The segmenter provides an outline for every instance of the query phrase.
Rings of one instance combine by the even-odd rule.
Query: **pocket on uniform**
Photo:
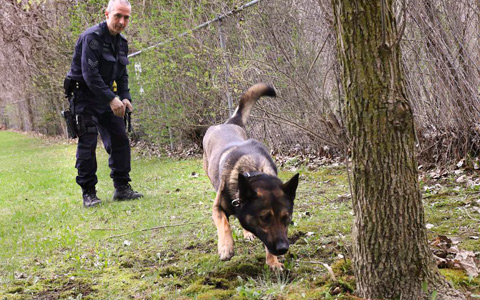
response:
[[[123,65],[128,65],[129,63],[128,57],[126,56],[119,56],[119,62]]]
[[[112,75],[113,69],[116,62],[116,59],[114,55],[110,52],[105,52],[103,53],[102,54],[102,62],[100,68],[100,72],[103,78],[108,80]]]
[[[108,62],[115,63],[116,59],[114,55],[112,53],[108,52],[103,52],[105,53],[102,53],[103,60],[107,61]]]
[[[85,107],[81,106],[80,107],[76,107],[75,110],[75,114],[84,114]]]

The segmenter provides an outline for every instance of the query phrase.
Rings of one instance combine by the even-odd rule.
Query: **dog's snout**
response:
[[[277,241],[276,246],[276,251],[277,255],[281,255],[285,254],[288,250],[289,249],[289,245],[288,241],[280,240],[282,241]]]

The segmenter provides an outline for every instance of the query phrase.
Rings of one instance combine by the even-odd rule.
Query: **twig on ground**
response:
[[[466,208],[462,208],[462,209],[469,218],[478,222],[480,221],[480,219],[478,219],[474,217],[472,217]]]
[[[130,232],[122,234],[110,236],[103,239],[110,239],[124,236],[129,235],[135,233],[147,231],[162,229],[170,227],[176,227],[195,224],[201,224],[198,222],[188,222],[190,223],[185,223],[168,225],[158,226],[150,228],[147,228]]]
[[[306,263],[316,264],[320,264],[324,266],[327,270],[332,280],[336,282],[337,280],[335,275],[331,267],[327,264],[322,262],[316,261],[303,261]]]

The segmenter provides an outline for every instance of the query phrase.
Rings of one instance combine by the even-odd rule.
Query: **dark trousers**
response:
[[[127,184],[130,180],[129,173],[131,169],[131,156],[129,140],[127,136],[123,119],[115,116],[109,107],[96,108],[88,107],[79,107],[75,113],[82,115],[87,129],[91,129],[79,137],[78,142],[76,160],[76,167],[78,171],[78,175],[75,181],[83,188],[93,188],[98,181],[96,174],[97,169],[96,150],[98,134],[96,130],[92,130],[93,126],[97,128],[109,157],[108,163],[111,170],[110,176],[113,180],[115,187]]]

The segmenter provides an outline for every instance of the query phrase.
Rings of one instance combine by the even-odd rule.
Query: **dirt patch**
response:
[[[91,284],[84,281],[78,281],[69,279],[67,282],[57,281],[52,282],[49,287],[45,290],[41,292],[34,296],[34,299],[43,300],[66,298],[70,297],[77,298],[80,294],[83,297],[87,296],[95,292],[95,289],[91,285]]]

